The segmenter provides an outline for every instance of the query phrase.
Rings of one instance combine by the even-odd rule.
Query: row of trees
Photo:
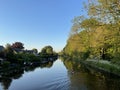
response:
[[[23,50],[24,48],[24,44],[20,42],[16,42],[11,45],[9,44],[6,45],[6,50],[11,50],[9,49],[13,50],[16,49]],[[50,45],[43,47],[41,51],[42,52],[39,52],[39,54],[41,53],[48,54],[53,54],[54,52],[52,46],[48,46]],[[38,52],[39,51],[35,48],[31,49],[36,53],[38,53]]]
[[[3,50],[0,54],[0,58],[5,58],[8,62],[12,63],[16,63],[31,62],[39,61],[42,59],[40,58],[48,57],[46,58],[50,57],[57,56],[57,53],[53,51],[53,50],[52,46],[47,46],[43,47],[41,51],[39,53],[38,50],[35,48],[31,50],[24,50],[24,44],[20,42],[16,42],[14,43],[11,45],[12,44],[7,44],[4,50],[4,52]]]
[[[73,25],[71,30],[69,40],[68,38],[67,44],[63,50],[63,53],[74,57],[78,57],[84,59],[90,58],[94,58],[103,59],[112,60],[115,62],[120,63],[120,22],[120,1],[118,0],[89,0],[89,3],[86,3],[86,10],[89,16],[85,17],[86,16],[79,16],[73,19]]]
[[[12,44],[6,44],[6,46],[4,52],[7,53],[11,53],[15,50],[24,50],[24,44],[20,42],[16,42],[11,45]],[[41,53],[46,54],[51,54],[55,53],[53,50],[52,46],[46,46],[42,48],[41,51],[42,52],[39,52],[39,54]],[[38,52],[39,51],[35,48],[31,49],[36,53],[38,53]]]

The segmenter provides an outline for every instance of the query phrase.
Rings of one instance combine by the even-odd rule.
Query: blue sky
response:
[[[72,24],[72,19],[76,16],[82,15],[86,12],[83,9],[83,2],[87,0],[0,0],[0,45],[5,45],[8,43],[12,44],[13,43],[17,41],[24,43],[25,48],[28,49],[36,48],[39,50],[45,46],[50,45],[54,48],[55,51],[59,51],[63,49],[66,44]]]

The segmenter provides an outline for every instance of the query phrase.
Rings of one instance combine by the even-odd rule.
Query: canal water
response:
[[[68,60],[61,60],[59,59],[53,62],[48,62],[47,64],[41,65],[37,67],[26,67],[18,70],[18,69],[2,73],[0,73],[0,90],[120,90],[120,79],[116,77],[112,77],[109,75],[104,75],[98,72],[98,73],[93,70],[89,70],[87,69],[76,61]]]

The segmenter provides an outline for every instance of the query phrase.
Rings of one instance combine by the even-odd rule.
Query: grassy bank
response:
[[[106,73],[111,75],[118,76],[120,77],[120,66],[113,64],[108,61],[104,62],[106,61],[98,60],[99,61],[95,60],[87,60],[85,61],[80,61],[80,63],[86,66],[86,67],[94,69],[99,72]]]

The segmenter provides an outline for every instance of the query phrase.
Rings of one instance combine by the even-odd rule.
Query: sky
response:
[[[55,51],[60,51],[65,47],[72,25],[72,19],[77,16],[84,15],[85,11],[83,10],[84,6],[83,2],[87,1],[85,0],[0,0],[0,45],[4,45],[4,46],[8,43],[12,44],[12,43],[16,42],[20,42],[24,43],[25,50],[26,49],[31,49],[36,48],[39,50],[45,46],[50,45],[52,46]]]

